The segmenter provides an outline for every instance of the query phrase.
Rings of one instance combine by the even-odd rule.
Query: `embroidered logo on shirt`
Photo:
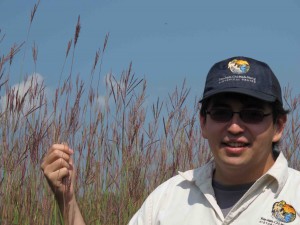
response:
[[[228,63],[228,67],[232,73],[237,74],[244,74],[248,72],[250,68],[250,66],[248,62],[244,60],[236,59],[233,60]]]
[[[272,211],[272,215],[279,221],[282,222],[289,223],[294,221],[296,217],[296,212],[292,205],[287,204],[285,201],[281,201],[279,202],[275,202],[273,205]]]

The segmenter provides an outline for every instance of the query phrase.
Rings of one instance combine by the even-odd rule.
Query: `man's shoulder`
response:
[[[300,181],[300,171],[296,169],[289,167],[288,166],[288,171],[291,176],[295,178],[298,178]]]
[[[178,176],[180,176],[184,179],[192,182],[193,181],[197,180],[202,177],[209,177],[213,174],[212,173],[214,166],[213,161],[209,162],[200,167],[190,170],[188,170],[184,172],[177,172],[179,173]]]
[[[170,198],[170,196],[175,196],[173,195],[179,196],[186,195],[183,193],[191,192],[189,191],[194,191],[198,192],[199,188],[197,187],[197,183],[201,180],[207,179],[207,175],[205,174],[209,174],[210,167],[211,167],[210,163],[209,163],[200,167],[182,172],[178,172],[178,174],[170,178],[164,182],[159,185],[150,195],[153,201],[157,201],[158,202],[164,199],[164,200]]]
[[[183,172],[179,171],[178,170],[178,174],[170,178],[159,186],[163,187],[167,187],[166,186],[170,187],[171,186],[175,186],[183,182],[186,183],[190,183],[192,186],[195,182],[195,181],[203,179],[210,179],[212,175],[212,170],[213,172],[214,165],[213,161],[211,161],[201,166],[194,169],[187,170]]]

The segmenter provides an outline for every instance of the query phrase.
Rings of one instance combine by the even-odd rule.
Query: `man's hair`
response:
[[[282,105],[279,101],[274,101],[276,102],[271,103],[273,115],[273,122],[276,123],[278,117],[281,116],[287,115],[290,111],[291,110],[284,109],[284,107]]]

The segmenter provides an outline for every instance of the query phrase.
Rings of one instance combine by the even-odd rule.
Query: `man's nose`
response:
[[[230,133],[234,134],[238,134],[244,131],[244,123],[241,119],[239,114],[238,113],[234,113],[232,118],[231,119],[228,123],[228,127],[227,129]]]

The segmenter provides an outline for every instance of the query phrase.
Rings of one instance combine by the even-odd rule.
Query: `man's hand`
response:
[[[77,203],[74,192],[75,172],[73,164],[72,154],[74,153],[72,149],[69,148],[67,144],[53,144],[49,149],[45,156],[41,165],[41,168],[55,196],[64,219],[64,223],[70,225],[85,225],[84,221]]]
[[[41,165],[41,169],[42,169],[47,180],[53,192],[54,193],[59,204],[67,204],[71,201],[74,196],[74,179],[75,175],[73,165],[73,160],[72,158],[73,150],[69,148],[67,144],[53,144],[49,149],[45,156]]]

